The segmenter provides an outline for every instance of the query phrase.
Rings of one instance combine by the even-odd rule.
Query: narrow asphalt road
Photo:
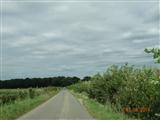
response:
[[[62,90],[62,91],[52,98],[46,102],[35,109],[19,118],[18,120],[93,120],[93,119],[89,113],[86,110],[82,104],[80,104],[78,100],[67,90]]]

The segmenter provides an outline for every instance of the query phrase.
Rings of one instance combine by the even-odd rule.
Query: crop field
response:
[[[33,99],[33,98],[42,94],[52,92],[50,91],[54,89],[57,90],[54,88],[31,88],[27,89],[1,89],[0,92],[0,105],[8,104],[13,103],[16,101],[25,100],[23,99],[29,98]]]
[[[0,107],[1,105],[0,118],[2,118],[4,120],[11,120],[15,119],[20,116],[34,108],[43,102],[47,100],[51,97],[58,93],[59,89],[60,88],[51,87],[48,87],[44,88],[37,88],[19,89],[0,89]]]

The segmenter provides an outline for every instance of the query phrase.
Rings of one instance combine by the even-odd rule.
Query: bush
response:
[[[88,93],[88,97],[95,99],[101,103],[105,104],[108,100],[109,101],[113,104],[112,105],[116,106],[118,110],[122,110],[125,108],[142,108],[146,107],[151,109],[151,112],[141,113],[142,112],[136,113],[130,113],[127,115],[133,115],[141,118],[147,120],[145,119],[151,120],[153,119],[158,120],[155,115],[156,113],[160,113],[160,71],[159,69],[147,68],[144,67],[140,69],[141,68],[134,68],[134,66],[130,66],[126,64],[125,66],[119,67],[114,65],[110,67],[107,71],[102,74],[98,74],[92,77],[90,81],[89,85],[84,84],[83,82],[78,84],[71,88],[78,92],[83,92],[81,91]]]
[[[29,90],[29,96],[31,99],[35,97],[36,96],[35,91],[35,89],[34,91],[31,87]]]

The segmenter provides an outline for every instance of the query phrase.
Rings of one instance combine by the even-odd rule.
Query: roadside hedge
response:
[[[151,111],[145,112],[126,112],[126,114],[140,118],[146,120],[159,120],[160,118],[156,115],[160,113],[160,69],[142,67],[144,68],[135,68],[134,66],[130,66],[126,64],[126,65],[119,67],[114,65],[107,69],[103,74],[99,74],[99,73],[92,77],[90,81],[88,82],[82,82],[71,86],[70,88],[78,92],[86,92],[90,98],[96,99],[100,103],[104,104],[109,101],[110,102],[111,102],[113,106],[116,106],[117,110],[122,111],[126,108],[132,109],[136,109],[147,108]]]

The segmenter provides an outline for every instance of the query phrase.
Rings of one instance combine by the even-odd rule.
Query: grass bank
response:
[[[39,105],[46,101],[50,98],[55,95],[60,91],[58,90],[53,90],[55,91],[51,91],[48,93],[37,96],[33,98],[29,98],[29,97],[23,100],[17,100],[13,103],[1,105],[1,107],[0,116],[1,120],[13,120],[19,117],[33,109]]]
[[[113,106],[112,108],[110,103],[107,103],[104,105],[101,104],[95,100],[88,98],[87,95],[86,95],[82,93],[80,94],[81,93],[76,93],[72,91],[71,91],[73,95],[77,97],[81,103],[85,106],[88,111],[93,117],[94,118],[97,120],[137,120],[139,119],[129,118],[125,115],[124,114],[113,109]]]

